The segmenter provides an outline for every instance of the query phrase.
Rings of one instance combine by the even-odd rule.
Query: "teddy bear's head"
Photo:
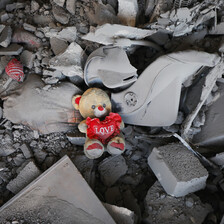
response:
[[[111,112],[111,102],[109,97],[106,92],[98,88],[90,88],[81,95],[75,95],[72,99],[72,103],[75,108],[75,109],[79,110],[83,118],[91,117],[89,118],[99,117],[97,118],[103,117],[107,115]]]

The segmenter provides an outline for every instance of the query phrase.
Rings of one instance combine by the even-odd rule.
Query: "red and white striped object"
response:
[[[7,65],[5,69],[5,70],[7,74],[8,75],[13,79],[19,81],[17,82],[22,82],[24,79],[23,65],[18,60],[14,58],[14,59],[11,60]]]

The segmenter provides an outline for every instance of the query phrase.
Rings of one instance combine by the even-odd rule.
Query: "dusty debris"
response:
[[[0,55],[5,55],[3,56],[10,55],[18,55],[22,52],[23,48],[21,45],[15,44],[11,44],[6,48],[1,47],[0,50]]]
[[[33,157],[33,153],[30,148],[27,144],[24,144],[20,146],[20,148],[25,158],[28,159],[32,157]]]
[[[151,222],[153,219],[153,223],[158,224],[168,224],[172,223],[177,224],[182,223],[191,224],[193,223],[202,224],[204,220],[208,213],[212,211],[212,207],[207,204],[203,204],[197,196],[193,194],[191,194],[185,197],[176,198],[168,195],[163,189],[158,180],[149,190],[146,196],[145,201],[145,207],[147,215],[147,218],[145,218],[145,221]]]
[[[33,63],[35,58],[35,54],[33,54],[33,52],[26,50],[24,51],[23,51],[20,57],[20,59],[23,65],[28,68],[31,69],[33,67]]]
[[[117,156],[112,156],[102,161],[99,165],[99,171],[101,178],[101,179],[106,186],[111,186],[116,183],[117,180],[121,177],[126,174],[128,168],[124,159],[123,156],[119,155]]]
[[[76,0],[67,0],[66,3],[66,9],[73,15],[75,15],[76,4]]]
[[[64,41],[56,38],[54,37],[52,38],[50,38],[50,42],[52,50],[53,51],[55,55],[60,55],[58,54],[64,53],[64,52],[68,47],[68,46],[67,42]]]
[[[53,14],[56,20],[61,23],[63,24],[67,24],[69,22],[70,16],[64,9],[58,6],[53,6]]]
[[[10,26],[6,26],[1,33],[0,38],[0,45],[3,47],[8,47],[11,41],[12,31],[12,30]]]
[[[173,196],[177,197],[184,196],[188,194],[199,190],[205,188],[206,184],[206,180],[208,177],[208,173],[206,169],[201,165],[198,159],[181,144],[172,144],[164,146],[158,148],[154,148],[148,159],[148,163],[151,168],[157,177],[159,181],[167,193]]]
[[[34,163],[34,162],[31,161],[20,171],[18,175],[15,179],[11,180],[7,186],[7,189],[15,194],[22,190],[22,189],[30,183],[41,174],[40,170],[38,169]]]

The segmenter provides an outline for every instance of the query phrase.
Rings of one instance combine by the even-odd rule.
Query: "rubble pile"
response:
[[[224,69],[223,55],[224,51],[224,2],[220,0],[193,1],[135,0],[50,0],[46,1],[36,0],[27,1],[1,0],[0,5],[0,207],[6,203],[39,177],[67,154],[93,191],[102,204],[97,201],[99,206],[108,216],[111,222],[130,224],[135,223],[154,224],[179,223],[216,224],[223,223],[224,205],[224,157],[223,153],[224,137],[223,117]],[[72,105],[71,98],[76,94],[82,94],[87,88],[96,86],[106,90],[112,99],[114,111],[120,114],[125,124],[122,132],[125,139],[125,152],[119,155],[111,155],[107,152],[97,159],[91,160],[84,155],[83,150],[85,135],[78,133],[78,124],[82,119],[80,114]],[[16,209],[4,223],[28,223]],[[48,223],[54,223],[52,214]]]

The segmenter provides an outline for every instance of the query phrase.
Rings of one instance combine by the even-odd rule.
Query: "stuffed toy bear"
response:
[[[119,114],[111,112],[112,105],[109,97],[106,92],[98,88],[90,88],[81,95],[75,95],[72,99],[72,103],[75,109],[78,110],[84,119],[78,126],[79,131],[86,134],[86,140],[84,146],[84,152],[88,158],[93,159],[98,158],[102,155],[105,150],[111,154],[120,154],[124,152],[125,148],[125,143],[124,138],[120,130],[124,128],[124,124]]]

